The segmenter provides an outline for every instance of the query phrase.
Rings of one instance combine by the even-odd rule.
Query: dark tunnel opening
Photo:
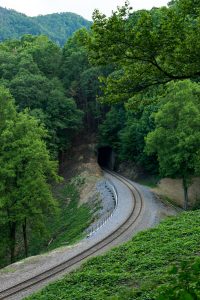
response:
[[[113,170],[114,168],[115,160],[115,156],[112,148],[108,146],[104,146],[106,147],[102,147],[98,148],[98,163],[100,166],[100,167],[109,169]]]

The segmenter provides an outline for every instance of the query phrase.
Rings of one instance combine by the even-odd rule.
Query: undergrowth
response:
[[[154,229],[147,230],[136,235],[133,240],[110,251],[105,255],[91,259],[87,262],[78,270],[68,275],[63,279],[55,283],[50,285],[40,292],[28,298],[30,300],[51,300],[55,299],[86,300],[125,299],[144,300],[161,299],[158,292],[161,288],[162,294],[167,295],[167,289],[164,289],[165,285],[169,286],[175,284],[178,277],[179,272],[171,274],[169,271],[170,266],[175,265],[179,269],[185,260],[188,266],[193,265],[196,257],[200,255],[200,227],[199,223],[200,215],[199,209],[198,211],[183,213],[176,217],[171,217],[164,221]],[[198,271],[195,278],[194,284],[200,283]],[[196,298],[173,298],[178,300],[189,299],[200,299],[197,294]]]
[[[88,227],[91,222],[92,216],[89,206],[86,204],[79,206],[79,191],[83,183],[84,183],[83,178],[75,177],[70,182],[66,183],[63,187],[56,191],[56,196],[58,199],[59,207],[56,216],[53,218],[49,217],[46,222],[46,233],[39,240],[36,231],[35,234],[32,238],[30,251],[31,255],[52,250],[58,247],[66,245],[71,244],[81,239],[84,235],[84,230]]]

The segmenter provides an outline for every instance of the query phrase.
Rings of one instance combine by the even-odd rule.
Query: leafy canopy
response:
[[[120,8],[108,18],[104,15],[97,11],[93,14],[94,22],[92,26],[92,35],[89,43],[90,57],[91,61],[98,65],[112,63],[116,70],[107,77],[103,79],[105,86],[103,100],[112,103],[127,100],[136,93],[141,92],[152,86],[166,83],[173,80],[192,79],[197,79],[200,75],[200,61],[199,57],[200,45],[200,2],[195,0],[175,0],[168,7],[154,8],[149,11],[143,10],[133,12],[127,1],[124,7]]]
[[[0,112],[1,116],[0,131],[0,219],[0,228],[5,230],[7,233],[5,240],[10,249],[12,263],[15,257],[16,234],[20,226],[25,226],[29,222],[36,224],[43,222],[43,216],[47,213],[55,210],[56,204],[51,191],[50,181],[60,179],[57,175],[57,162],[52,160],[44,142],[44,138],[48,132],[41,126],[35,118],[30,116],[27,111],[17,113],[15,108],[13,99],[6,88],[0,88]]]
[[[191,179],[194,174],[199,175],[200,173],[200,123],[200,85],[187,80],[174,83],[168,84],[168,89],[165,96],[161,98],[162,105],[158,112],[155,115],[155,129],[146,136],[146,149],[148,153],[156,153],[158,158],[159,165],[161,176],[177,177],[183,179],[184,196],[185,202],[184,206],[186,210],[188,206],[188,187],[191,183]]]

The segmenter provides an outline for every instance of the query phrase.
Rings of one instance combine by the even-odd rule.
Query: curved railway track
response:
[[[94,245],[85,250],[71,258],[31,278],[23,281],[15,285],[0,291],[0,299],[10,299],[11,296],[14,300],[14,296],[19,297],[20,293],[46,281],[51,278],[52,278],[60,273],[63,273],[63,271],[67,271],[70,267],[74,266],[89,257],[98,254],[102,250],[109,247],[109,245],[112,247],[113,242],[122,236],[136,223],[138,219],[141,214],[143,206],[143,199],[141,194],[135,186],[129,182],[122,176],[108,170],[104,170],[108,173],[116,178],[120,181],[125,185],[126,185],[131,192],[133,204],[132,209],[127,219],[117,228],[114,231]]]

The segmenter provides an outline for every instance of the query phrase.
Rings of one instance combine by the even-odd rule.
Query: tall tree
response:
[[[71,143],[73,137],[81,126],[83,113],[77,107],[75,102],[70,95],[66,96],[67,92],[58,76],[60,73],[60,68],[62,52],[59,47],[44,36],[37,36],[25,35],[18,41],[7,41],[0,44],[0,82],[9,88],[16,102],[19,112],[26,108],[30,109],[31,114],[39,119],[45,126],[48,130],[48,136],[46,140],[51,153],[56,156],[61,152],[67,150]],[[77,64],[81,67],[82,61]]]
[[[16,112],[14,104],[14,101],[9,92],[9,91],[2,86],[0,86],[0,104],[1,102],[0,109],[0,131],[2,131],[4,130],[6,126],[6,122],[9,120],[11,120],[16,117]]]
[[[101,118],[104,113],[101,104],[97,101],[97,97],[101,94],[99,76],[109,73],[110,71],[108,66],[100,67],[93,67],[90,63],[88,57],[88,51],[85,46],[85,41],[89,40],[89,32],[85,29],[81,29],[74,34],[71,39],[68,40],[64,47],[63,52],[62,64],[60,77],[61,77],[63,84],[67,91],[68,96],[73,98],[76,102],[79,109],[83,110],[85,114],[84,119],[85,129],[91,132],[95,131]]]
[[[198,79],[200,75],[200,61],[199,57],[200,43],[200,2],[195,0],[177,0],[172,2],[169,7],[154,8],[150,11],[144,10],[133,12],[127,1],[124,7],[120,8],[108,18],[97,10],[94,14],[94,23],[92,26],[92,33],[89,44],[90,58],[96,65],[105,65],[108,61],[115,66],[115,71],[111,75],[104,79],[105,84],[104,95],[103,99],[110,103],[128,100],[134,94],[143,91],[151,86],[163,84],[173,80],[194,79]]]
[[[51,160],[44,141],[43,142],[46,132],[43,127],[39,126],[37,121],[26,112],[16,113],[12,98],[7,91],[2,91],[0,99],[1,103],[0,107],[4,106],[4,122],[0,129],[0,163],[1,167],[0,172],[0,211],[1,215],[0,222],[8,227],[11,262],[15,260],[15,253],[16,235],[17,229],[21,226],[23,230],[24,243],[26,256],[28,252],[27,231],[27,223],[30,219],[35,222],[42,221],[42,216],[50,210],[56,207],[56,203],[52,195],[49,183],[50,178],[57,181],[59,177],[56,175],[57,163]],[[14,111],[12,120],[7,115],[10,110]],[[6,96],[7,100],[5,101]]]
[[[156,103],[150,105],[146,105],[141,108],[140,111],[135,112],[127,110],[126,115],[126,120],[125,125],[119,133],[119,144],[120,142],[119,152],[120,160],[124,161],[133,162],[136,166],[140,166],[143,169],[154,174],[158,172],[158,166],[157,161],[155,155],[147,155],[144,150],[145,146],[145,138],[148,133],[154,129],[154,121],[152,115],[152,113],[157,111],[159,105]]]
[[[98,135],[99,141],[99,145],[102,146],[111,146],[116,152],[119,148],[120,141],[119,138],[119,134],[120,130],[124,127],[125,119],[125,111],[123,107],[118,105],[111,108],[111,109],[106,115],[106,117],[104,121],[99,127],[99,137]]]
[[[146,149],[148,153],[157,153],[160,169],[161,176],[171,176],[177,178],[182,178],[184,193],[184,208],[188,209],[188,188],[191,183],[192,176],[196,174],[200,174],[199,166],[200,160],[200,99],[200,85],[187,80],[184,81],[170,84],[166,94],[161,100],[163,104],[160,109],[155,115],[155,130],[148,134],[146,140]]]

